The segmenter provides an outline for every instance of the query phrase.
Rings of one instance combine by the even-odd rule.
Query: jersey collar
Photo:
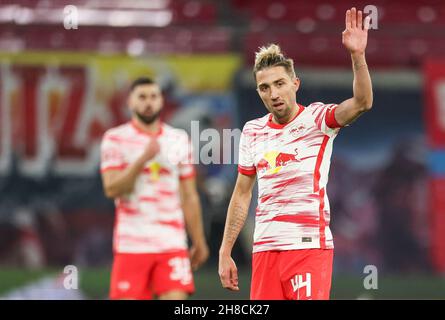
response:
[[[161,135],[163,131],[163,124],[164,123],[160,122],[159,129],[157,132],[152,132],[154,133],[148,132],[147,132],[139,128],[137,122],[136,124],[135,120],[131,120],[131,124],[134,129],[140,134],[146,135],[149,136],[156,137]]]

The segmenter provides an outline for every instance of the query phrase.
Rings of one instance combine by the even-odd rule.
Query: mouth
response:
[[[152,109],[146,109],[148,110],[144,110],[141,114],[144,116],[152,116],[154,112],[153,111]]]
[[[273,103],[272,106],[275,109],[279,111],[283,109],[284,107],[284,103],[282,102],[275,102],[277,103]]]
[[[156,120],[159,116],[160,112],[160,110],[157,112],[153,112],[153,110],[145,110],[143,113],[135,112],[136,115],[139,119],[140,120],[146,124],[149,124]]]

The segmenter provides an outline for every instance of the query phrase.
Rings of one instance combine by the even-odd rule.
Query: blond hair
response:
[[[289,76],[293,79],[296,75],[294,68],[294,63],[292,59],[286,58],[282,52],[280,47],[276,44],[270,44],[267,46],[259,47],[259,51],[255,53],[255,64],[253,70],[253,75],[256,80],[256,73],[261,70],[271,67],[280,66],[284,67]]]

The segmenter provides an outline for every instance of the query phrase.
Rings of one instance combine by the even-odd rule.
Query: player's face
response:
[[[146,124],[150,124],[159,117],[160,112],[163,106],[163,97],[160,88],[157,84],[146,84],[142,85],[139,85],[134,88],[130,94],[128,100],[128,105],[133,115],[137,117]]]
[[[257,92],[258,92],[262,100],[269,112],[273,114],[276,120],[283,121],[288,121],[296,104],[296,93],[299,87],[300,82],[298,78],[292,79],[283,66],[277,66],[261,70],[256,73]]]

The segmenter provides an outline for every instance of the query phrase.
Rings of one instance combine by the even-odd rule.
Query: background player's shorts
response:
[[[252,261],[252,272],[251,291],[250,298],[253,300],[304,300],[314,299],[321,300],[328,300],[330,292],[333,260],[333,249],[299,249],[301,250],[277,251],[267,251],[254,253]]]
[[[179,290],[192,294],[195,290],[188,252],[186,250],[171,253],[141,254],[119,253],[115,253],[114,258],[111,276],[110,293],[110,299],[151,299],[153,293],[157,296],[173,290]]]

